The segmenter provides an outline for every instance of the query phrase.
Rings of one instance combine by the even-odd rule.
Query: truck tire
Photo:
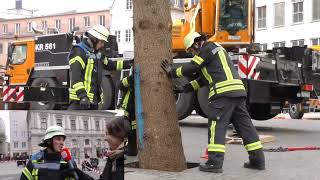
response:
[[[111,78],[107,76],[103,76],[101,82],[101,87],[103,94],[103,98],[101,99],[101,103],[99,103],[99,109],[102,110],[106,110],[111,109],[114,105],[115,89],[113,84]]]
[[[195,110],[198,115],[202,117],[207,118],[206,114],[203,112],[200,106],[198,99],[198,97],[196,97],[197,102],[196,100]]]
[[[304,113],[302,110],[301,105],[300,103],[296,104],[289,104],[289,114],[292,119],[301,119],[303,117]]]
[[[32,82],[31,86],[36,87],[57,87],[57,84],[55,80],[51,78],[35,78]],[[57,103],[51,102],[31,102],[30,105],[30,109],[33,110],[53,110],[55,108],[56,104]]]
[[[201,113],[198,112],[199,115],[205,118],[209,117],[208,116],[208,107],[209,99],[208,101],[209,88],[206,86],[204,86],[200,88],[197,92],[197,98],[201,112]]]
[[[195,94],[194,92],[191,92],[187,93],[183,93],[175,94],[176,100],[176,109],[179,121],[187,117],[191,114],[195,107],[195,103],[194,102],[196,98],[195,99]],[[183,85],[189,82],[185,79],[181,78],[179,79],[174,79],[174,83],[177,85]]]

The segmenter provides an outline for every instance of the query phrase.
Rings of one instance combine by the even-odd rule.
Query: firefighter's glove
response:
[[[185,88],[182,86],[178,85],[174,85],[173,89],[174,93],[184,93],[185,92]]]
[[[166,60],[162,60],[161,63],[161,67],[166,73],[169,78],[173,77],[171,76],[171,72],[173,68],[172,69],[172,64],[169,63],[168,60],[164,59]]]
[[[90,101],[88,97],[86,96],[85,96],[81,98],[80,101],[80,105],[83,111],[84,110],[88,110],[90,107]]]

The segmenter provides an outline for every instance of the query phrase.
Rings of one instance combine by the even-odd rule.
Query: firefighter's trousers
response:
[[[246,98],[242,97],[238,98],[220,97],[208,103],[209,112],[208,117],[208,129],[209,127],[208,136],[208,150],[209,160],[216,165],[222,167],[224,158],[225,149],[225,138],[227,129],[229,124],[232,123],[237,132],[243,140],[244,145],[249,154],[249,160],[257,160],[257,164],[259,162],[264,163],[264,156],[262,150],[262,145],[260,141],[255,128],[252,123],[251,118],[247,110],[246,105]],[[258,156],[256,157],[250,157],[251,156]]]
[[[136,121],[134,120],[129,120],[129,118],[125,117],[128,118],[126,119],[130,121],[131,125],[131,131],[128,135],[128,141],[126,155],[131,156],[136,156],[138,152],[137,148],[137,144],[136,127]]]

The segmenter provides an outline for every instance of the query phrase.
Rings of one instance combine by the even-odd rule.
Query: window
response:
[[[293,5],[293,23],[296,23],[303,22],[303,0],[302,2],[298,1],[300,2],[294,2]]]
[[[258,9],[258,17],[257,21],[259,22],[257,24],[258,28],[257,26],[258,30],[260,28],[266,28],[266,6],[262,6],[264,7],[260,7],[256,8]]]
[[[103,26],[105,26],[105,17],[106,16],[102,15],[100,16],[99,17],[99,24]]]
[[[41,118],[41,129],[47,129],[47,119],[45,118]]]
[[[20,34],[20,24],[15,24],[15,34],[18,35]]]
[[[27,27],[27,29],[28,27],[27,32],[32,32],[32,22],[29,22]]]
[[[44,20],[42,22],[42,30],[46,30],[47,28],[47,22],[48,21]]]
[[[75,139],[73,139],[71,140],[72,144],[73,147],[77,147],[78,145],[77,140]]]
[[[26,148],[26,142],[22,142],[22,148]]]
[[[294,46],[299,46],[303,47],[304,45],[304,39],[300,39],[298,40],[292,40],[291,42],[293,47]]]
[[[73,30],[75,26],[75,18],[69,18],[69,30],[70,32],[73,31]]]
[[[88,120],[83,120],[83,122],[84,130],[88,130],[89,129],[88,124]]]
[[[129,29],[124,32],[126,32],[125,35],[125,42],[130,42],[131,40],[131,29]]]
[[[85,139],[85,145],[90,145],[90,140],[89,139]]]
[[[285,41],[281,41],[283,42],[274,42],[273,45],[274,48],[283,47],[285,47]]]
[[[88,17],[84,17],[84,26],[86,27],[90,26],[90,17],[86,16]]]
[[[71,130],[76,130],[76,120],[70,120],[71,126]]]
[[[126,8],[127,10],[131,10],[133,8],[133,4],[132,0],[126,0]]]
[[[14,137],[18,137],[18,132],[16,131],[13,132],[14,136]]]
[[[25,62],[27,54],[26,49],[27,49],[26,44],[22,44],[24,45],[16,45],[13,50],[12,57],[10,60],[10,63],[13,64],[23,64]]]
[[[311,43],[312,47],[314,45],[320,45],[320,38],[314,38],[312,40],[311,38]]]
[[[313,0],[313,10],[312,19],[315,20],[320,20],[320,0]]]
[[[96,130],[100,130],[100,120],[96,120],[95,122]]]
[[[267,49],[267,43],[263,43],[265,44],[260,44],[260,50],[262,51],[266,51]]]
[[[56,119],[56,125],[60,126],[61,128],[62,126],[62,119]]]
[[[284,26],[285,24],[285,3],[283,2],[279,3],[275,3],[274,6],[274,27]]]
[[[2,26],[3,34],[9,33],[8,32],[8,25],[7,24],[3,24]]]
[[[120,31],[115,31],[115,35],[117,39],[118,44],[119,43],[121,39],[121,33],[120,32],[122,31],[118,30]]]
[[[14,148],[17,149],[18,147],[18,142],[14,142]]]
[[[4,44],[0,43],[0,54],[3,54],[3,45]]]
[[[55,29],[56,27],[59,31],[61,28],[61,21],[62,20],[59,19],[55,20]]]

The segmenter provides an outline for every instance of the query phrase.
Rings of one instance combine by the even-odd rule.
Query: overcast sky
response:
[[[10,133],[9,120],[9,111],[4,110],[0,110],[0,115],[1,119],[3,119],[5,124],[6,130],[7,141],[9,141],[10,137]]]
[[[97,10],[108,9],[111,5],[113,1],[114,0],[22,0],[22,7],[26,9],[33,10],[40,10],[36,13],[43,15],[56,13],[68,11],[72,10],[85,11],[92,11]],[[8,9],[14,8],[15,6],[15,0],[1,0],[0,12],[4,12]]]

